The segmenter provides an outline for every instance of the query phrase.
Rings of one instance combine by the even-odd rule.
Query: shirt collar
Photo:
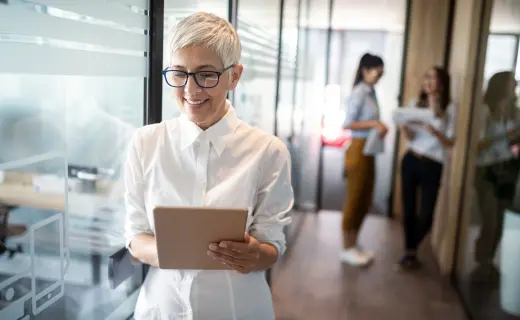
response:
[[[370,93],[375,93],[375,88],[372,86],[363,81],[362,80],[359,84],[364,90]]]
[[[181,138],[181,148],[184,149],[189,147],[203,134],[205,134],[216,151],[219,157],[229,143],[234,132],[239,123],[239,120],[234,109],[229,100],[226,100],[228,111],[224,117],[208,129],[204,131],[194,123],[188,119],[188,117],[183,113],[180,118]]]

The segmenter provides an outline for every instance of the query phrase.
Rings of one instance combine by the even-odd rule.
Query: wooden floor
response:
[[[319,214],[301,214],[295,218],[294,229],[298,229],[299,221],[301,226],[298,236],[293,242],[283,261],[273,271],[272,286],[277,320],[333,320],[337,319],[370,320],[435,320],[439,319],[459,320],[466,319],[457,294],[445,280],[439,276],[427,245],[423,245],[420,257],[425,264],[424,268],[413,273],[404,273],[396,271],[394,265],[401,253],[401,231],[400,224],[382,217],[371,216],[367,220],[361,235],[361,245],[376,252],[376,262],[367,269],[358,269],[342,265],[337,258],[341,247],[340,214],[336,212],[323,212]]]

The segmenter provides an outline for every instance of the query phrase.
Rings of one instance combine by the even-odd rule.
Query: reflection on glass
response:
[[[130,316],[133,310],[136,293],[142,281],[142,270],[136,266],[134,275],[112,290],[108,276],[108,257],[124,246],[122,232],[124,215],[122,197],[121,165],[130,139],[135,129],[143,125],[144,92],[147,61],[144,54],[146,50],[148,18],[145,14],[146,1],[138,1],[132,6],[101,2],[87,6],[65,1],[53,2],[53,8],[21,0],[13,0],[0,8],[8,19],[0,19],[0,53],[0,159],[0,278],[0,319],[105,319],[115,312]],[[24,20],[22,24],[13,20]]]
[[[277,119],[277,134],[282,140],[286,140],[292,133],[293,118],[295,101],[296,60],[298,40],[298,0],[289,0],[284,2],[284,16],[283,21],[282,36],[280,70],[281,70],[278,102]]]
[[[234,92],[234,105],[239,117],[250,124],[270,133],[274,133],[276,93],[276,86],[278,51],[278,37],[280,29],[279,20],[280,0],[265,0],[261,2],[254,0],[243,0],[238,7],[238,21],[237,30],[242,42],[242,54],[241,63],[245,66],[241,79]]]
[[[37,269],[31,276],[35,281],[35,294],[39,295],[61,279],[65,281],[61,293],[59,286],[45,294],[54,303],[45,305],[46,300],[42,300],[41,312],[37,319],[44,319],[51,314],[69,314],[61,319],[84,319],[78,316],[108,315],[128,296],[127,292],[137,289],[140,282],[138,276],[115,291],[109,289],[107,275],[108,257],[124,245],[121,232],[123,226],[121,164],[125,156],[127,144],[136,127],[142,124],[143,79],[119,78],[94,78],[74,76],[48,76],[0,74],[0,82],[19,81],[20,87],[0,90],[0,97],[12,96],[0,101],[0,117],[5,120],[0,125],[2,152],[0,156],[0,169],[3,173],[3,180],[0,184],[0,205],[8,209],[8,226],[24,226],[28,231],[18,236],[8,237],[5,242],[8,247],[21,247],[21,252],[16,253],[11,260],[0,260],[0,272],[3,279],[14,270],[22,270],[14,267],[28,263],[32,255]],[[60,253],[59,224],[55,223],[41,226],[34,234],[34,242],[29,241],[29,232],[46,219],[51,219],[64,209],[68,212],[62,223],[66,226],[61,249],[67,252],[67,272],[64,278],[60,271],[60,265],[64,258]],[[16,282],[15,297],[31,289],[30,278],[24,277]],[[89,168],[96,169],[94,181],[85,178],[87,174],[80,174]],[[74,173],[66,168],[81,168]],[[31,243],[37,243],[31,255]],[[62,299],[54,301],[55,296]]]
[[[466,245],[459,250],[459,279],[462,295],[475,319],[508,319],[520,316],[520,247],[520,190],[519,186],[520,160],[519,155],[520,133],[520,112],[516,90],[514,61],[518,53],[515,36],[491,34],[488,39],[485,66],[483,98],[475,104],[480,119],[477,125],[479,136],[474,183],[472,187],[473,203],[469,224],[462,234],[465,238],[460,242]]]

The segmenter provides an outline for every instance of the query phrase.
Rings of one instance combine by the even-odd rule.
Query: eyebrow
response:
[[[218,69],[215,66],[208,64],[204,65],[202,65],[195,68],[195,70],[199,70],[208,68],[212,68],[216,70]],[[174,65],[169,68],[176,69],[187,69],[184,66],[180,65]]]

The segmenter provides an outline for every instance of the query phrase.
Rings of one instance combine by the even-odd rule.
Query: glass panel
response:
[[[121,64],[138,51],[141,58],[147,49],[146,40],[139,49],[135,40],[144,38],[145,30],[133,31],[118,24],[141,25],[139,21],[148,19],[142,10],[137,15],[130,6],[113,3],[90,7],[84,11],[85,6],[52,1],[56,8],[36,5],[32,2],[10,1],[13,7],[0,5],[0,10],[7,8],[25,11],[23,15],[41,15],[36,19],[23,22],[37,24],[25,29],[36,31],[41,28],[43,37],[22,37],[16,23],[6,23],[7,29],[0,39],[0,47],[7,48],[6,64],[36,55],[31,46],[37,47],[40,53],[50,49],[59,54],[42,59],[54,59],[44,72],[14,63],[8,69],[0,67],[0,184],[0,241],[5,245],[0,247],[0,319],[105,319],[116,313],[127,319],[133,312],[135,298],[142,281],[142,268],[135,265],[134,274],[113,290],[108,275],[109,257],[125,246],[122,233],[124,216],[121,167],[129,140],[135,129],[143,125],[144,92],[146,81],[146,68],[129,73],[98,69],[95,73],[88,69],[91,65],[86,61],[69,64],[73,50],[82,59],[99,59],[94,63],[98,66],[118,60]],[[69,32],[68,38],[73,39],[76,32],[89,32],[77,38],[87,42],[94,33],[106,30],[106,35],[99,34],[99,39],[126,32],[134,53],[122,52],[114,48],[107,48],[111,53],[93,53],[100,48],[88,43],[75,43],[72,51],[68,42],[52,42],[52,32]],[[90,16],[106,17],[104,11],[109,7],[118,19],[112,24],[92,20]],[[60,19],[70,19],[71,28],[60,30],[51,25],[38,26],[38,22],[61,23]],[[115,47],[125,47],[124,40],[114,42]],[[127,0],[137,5],[142,4],[142,0]],[[19,16],[13,15],[6,18],[15,21]],[[31,44],[21,45],[22,38]],[[132,22],[128,17],[137,17]]]
[[[279,19],[280,11],[280,0],[265,0],[261,2],[254,0],[243,0],[238,7],[238,24],[237,28],[242,44],[242,57],[241,61],[244,66],[243,75],[234,93],[234,104],[238,115],[241,119],[270,133],[274,133],[275,116],[277,64],[278,58],[278,43],[277,39],[280,31]]]
[[[298,30],[297,57],[296,65],[297,64],[295,100],[294,112],[292,118],[292,125],[293,131],[291,157],[292,157],[292,180],[295,198],[295,203],[299,206],[301,206],[303,202],[301,195],[302,171],[302,167],[301,148],[304,148],[301,144],[302,138],[303,119],[305,99],[304,95],[306,84],[306,80],[305,71],[303,67],[306,63],[307,59],[309,59],[307,50],[308,36],[307,28],[302,27],[307,19],[308,13],[308,0],[300,0],[300,16],[299,20],[300,26]]]
[[[489,34],[486,55],[486,59],[484,71],[484,84],[485,86],[493,74],[498,72],[512,70],[514,67],[516,55],[516,36],[512,35],[505,35]]]
[[[177,22],[183,18],[191,14],[202,10],[203,11],[215,14],[223,18],[228,19],[228,0],[172,0],[165,0],[164,37],[163,63],[164,67],[168,66],[170,57],[170,45],[169,41],[172,30]],[[163,119],[170,119],[180,115],[180,111],[174,99],[172,89],[163,80],[162,118]]]
[[[516,79],[519,80],[520,80],[520,35],[518,35],[517,38],[517,45],[518,43],[517,51],[516,68]],[[518,90],[520,87],[517,87]]]
[[[378,0],[366,1],[362,3],[351,0],[334,2],[328,87],[332,90],[328,95],[331,99],[327,102],[324,120],[323,137],[325,142],[322,189],[322,203],[326,209],[341,210],[343,206],[344,194],[343,164],[345,149],[349,144],[348,140],[349,134],[341,129],[345,115],[345,103],[351,93],[354,79],[361,56],[368,52],[382,57],[385,64],[384,76],[375,87],[379,104],[381,120],[389,126],[389,133],[385,138],[385,152],[376,158],[376,178],[373,202],[373,212],[387,213],[391,188],[392,170],[388,169],[394,158],[395,134],[392,118],[393,111],[398,107],[397,100],[399,94],[403,53],[406,1],[402,0],[395,1],[389,6],[388,1]],[[336,99],[329,96],[335,93]]]
[[[67,1],[45,0],[34,0],[33,2],[49,8],[56,8],[64,11],[73,12],[83,16],[112,22],[121,26],[137,28],[144,31],[148,26],[148,21],[145,16],[133,10],[129,10],[131,6],[126,6],[110,1],[97,1],[94,6],[92,4],[80,1]]]
[[[329,16],[329,1],[308,0],[302,2],[302,10],[300,23],[301,27],[299,50],[297,102],[295,116],[294,158],[299,170],[299,175],[294,177],[298,186],[296,202],[301,209],[310,211],[315,210],[318,204],[317,191],[319,171],[319,163],[321,144],[321,129],[323,110],[325,103],[326,77],[327,31]]]
[[[479,149],[468,170],[474,170],[474,180],[472,185],[466,187],[469,207],[463,211],[469,214],[461,228],[460,234],[457,266],[458,284],[464,301],[468,307],[473,319],[479,320],[490,319],[517,319],[520,315],[520,234],[520,164],[519,160],[520,140],[520,111],[515,90],[515,78],[514,62],[518,54],[517,37],[513,35],[504,35],[490,34],[485,55],[483,90],[476,90],[475,97],[484,97],[476,100],[474,111],[478,117],[472,125],[477,132],[473,137],[478,140]],[[515,26],[520,19],[507,19],[520,8],[511,1],[496,1],[494,4],[490,30],[506,30],[520,32]]]
[[[296,66],[296,61],[298,38],[298,0],[288,0],[284,2],[284,16],[282,32],[282,46],[281,71],[278,106],[277,117],[278,121],[277,134],[282,140],[287,140],[292,133],[292,123],[295,101],[295,88]]]

